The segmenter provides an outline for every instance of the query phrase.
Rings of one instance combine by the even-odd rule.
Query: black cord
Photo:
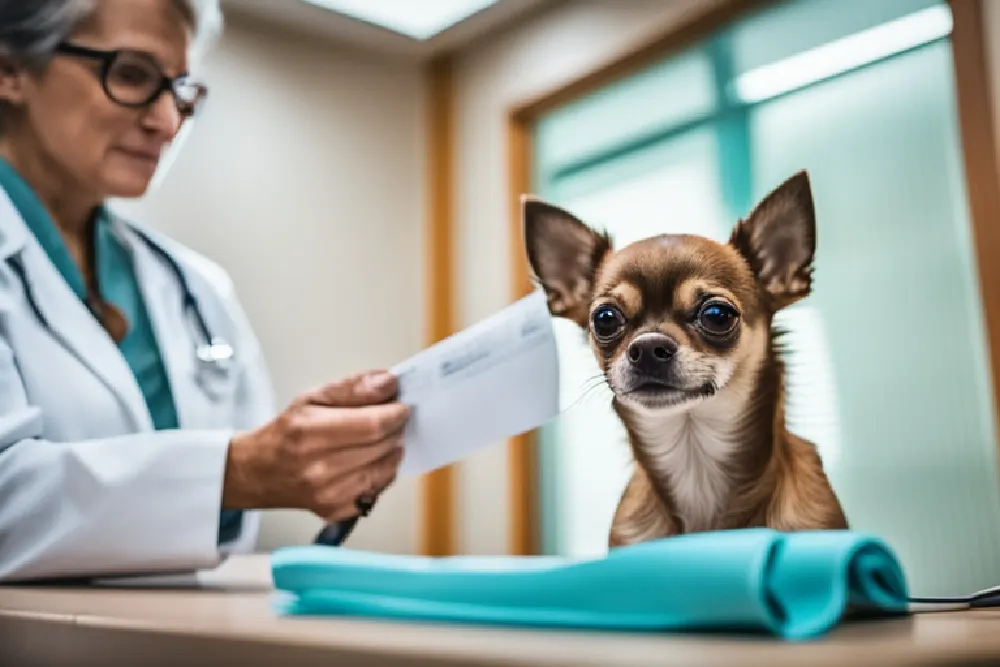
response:
[[[970,595],[949,597],[914,597],[908,598],[908,602],[912,604],[941,605],[963,605],[969,608],[993,608],[1000,607],[1000,586],[996,586],[978,591]]]

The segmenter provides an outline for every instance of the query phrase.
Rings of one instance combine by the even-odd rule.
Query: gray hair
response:
[[[0,0],[0,53],[26,67],[37,68],[44,66],[51,57],[58,44],[67,38],[80,23],[90,15],[99,0]],[[215,41],[222,29],[222,18],[218,0],[171,0],[180,10],[195,34],[191,55],[197,60]]]

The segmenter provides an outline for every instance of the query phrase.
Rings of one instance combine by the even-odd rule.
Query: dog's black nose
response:
[[[628,347],[627,354],[629,360],[633,366],[642,371],[650,373],[655,373],[671,360],[677,351],[679,345],[671,338],[661,333],[645,333],[636,338]]]

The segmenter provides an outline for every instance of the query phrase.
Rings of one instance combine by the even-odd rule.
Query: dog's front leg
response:
[[[678,532],[678,527],[669,510],[664,504],[647,476],[641,469],[637,469],[625,488],[613,518],[609,536],[609,544],[611,548],[667,537]]]

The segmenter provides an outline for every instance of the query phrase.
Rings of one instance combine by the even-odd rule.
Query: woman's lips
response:
[[[121,153],[130,158],[136,160],[153,164],[159,163],[160,155],[158,151],[148,151],[125,149],[120,149]]]

